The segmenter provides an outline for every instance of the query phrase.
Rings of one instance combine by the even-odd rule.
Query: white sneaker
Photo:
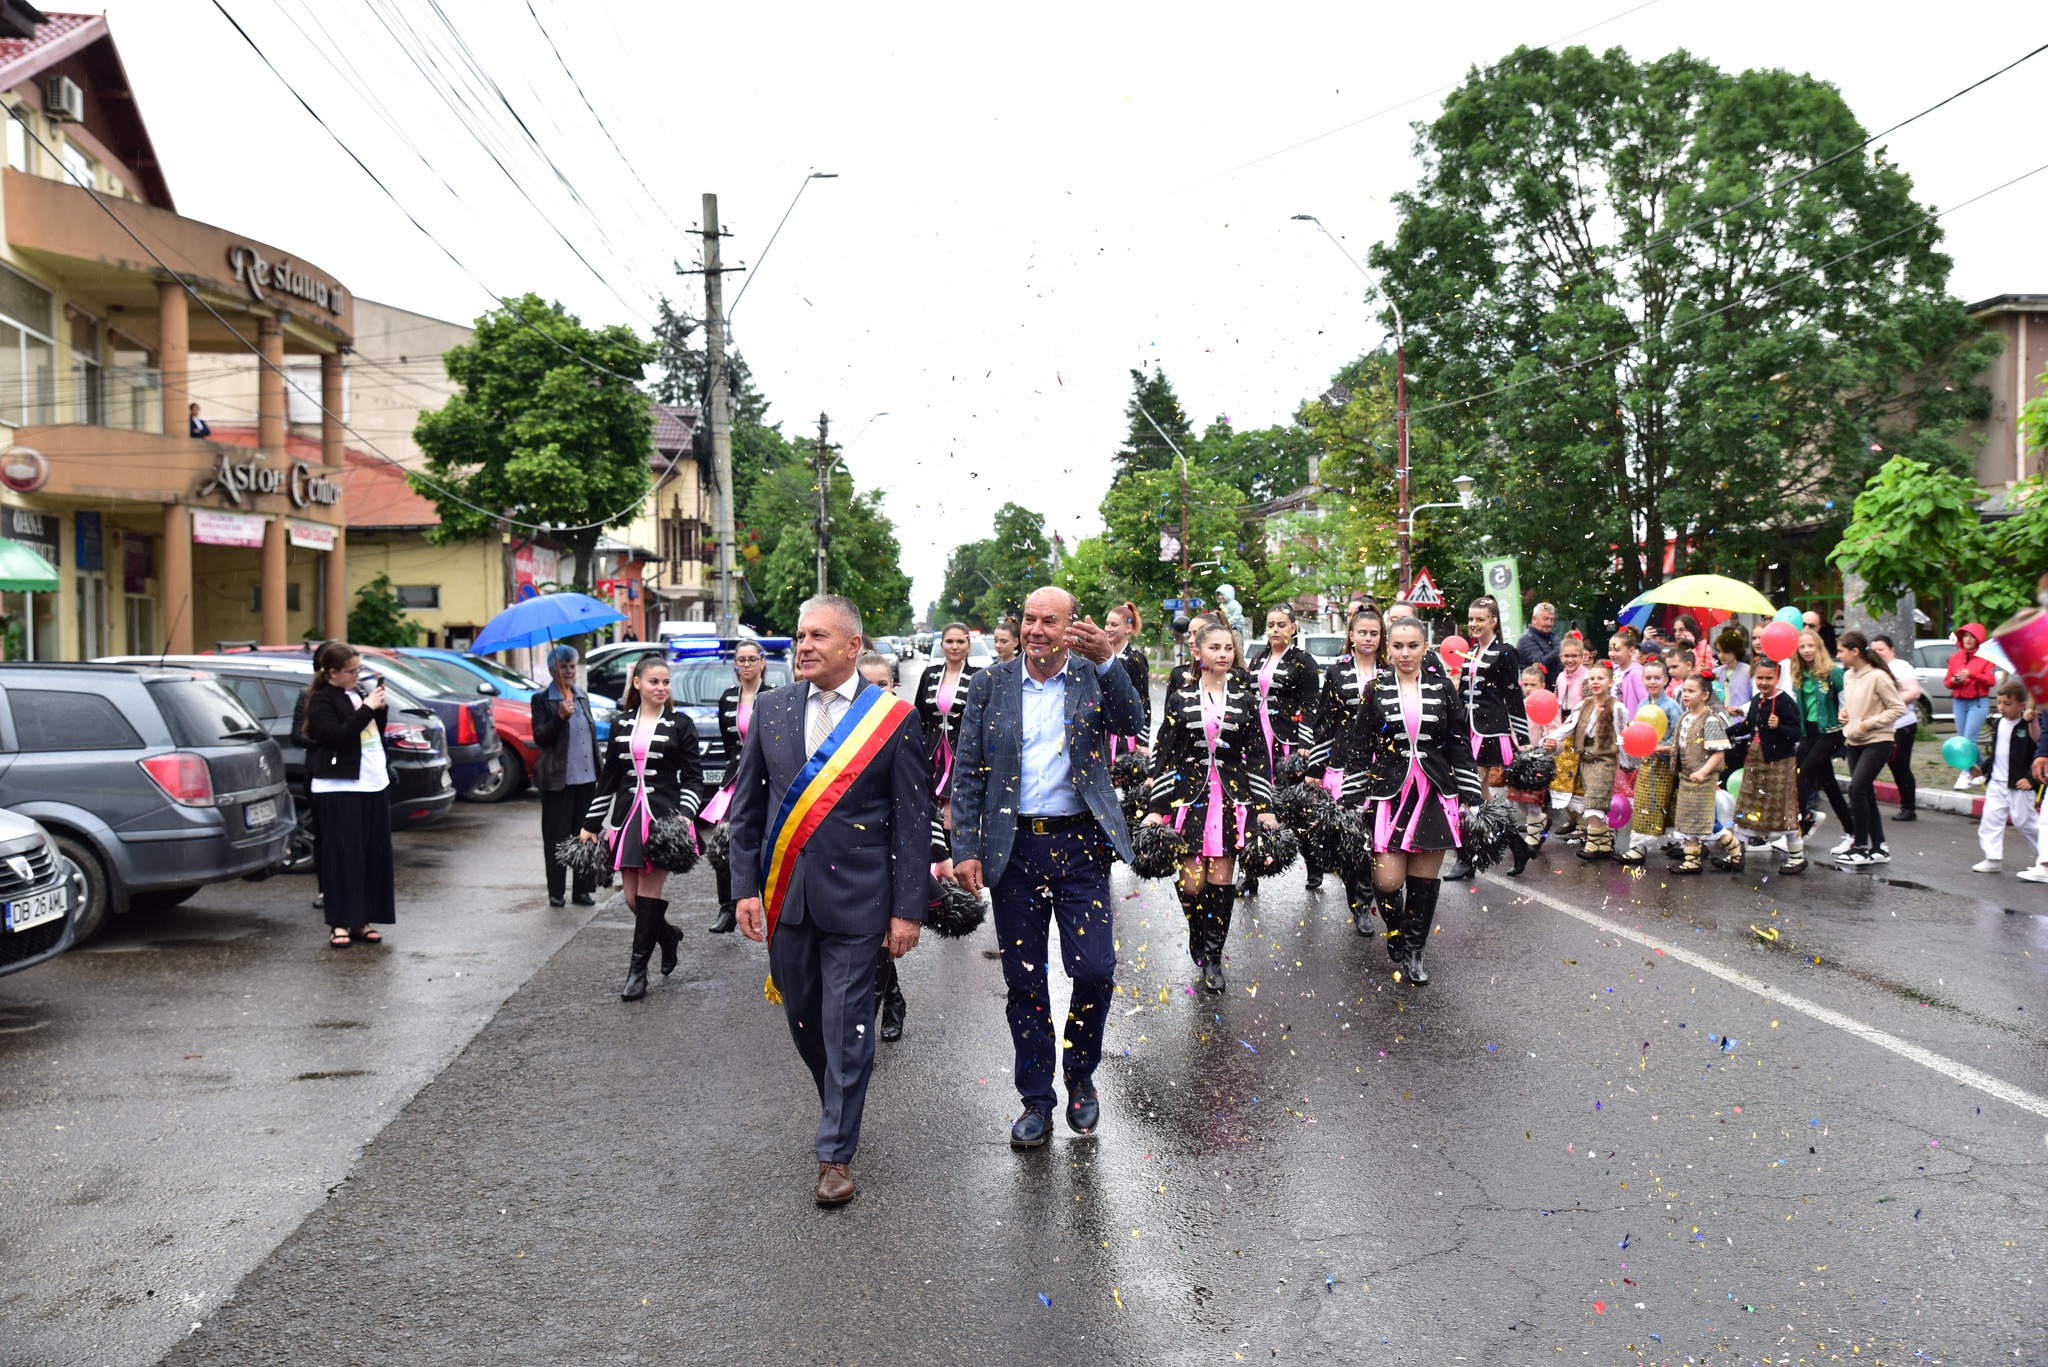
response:
[[[2034,883],[2048,884],[2048,865],[2036,864],[2020,871],[2016,876],[2019,880]]]
[[[1832,855],[1839,856],[1846,855],[1854,848],[1855,844],[1853,836],[1845,836],[1831,851]]]
[[[1768,843],[1768,848],[1782,852],[1787,851],[1787,842],[1786,837],[1781,835],[1773,838]],[[1752,848],[1765,848],[1760,845]]]
[[[1953,785],[1954,789],[1958,791],[1965,791],[1971,787],[1971,776],[1967,773],[1959,773]]]
[[[1868,857],[1868,863],[1890,863],[1892,856],[1888,844],[1881,844],[1871,851]]]
[[[1849,868],[1858,868],[1866,866],[1873,862],[1872,858],[1868,853],[1852,850],[1839,854],[1837,862],[1840,867]]]
[[[1981,775],[1970,775],[1968,779],[1969,786],[1974,787],[1981,787],[1985,785],[1986,781],[1985,777]]]
[[[1971,871],[1986,874],[1997,874],[2002,872],[2002,862],[1994,859],[1983,859],[1971,866]]]

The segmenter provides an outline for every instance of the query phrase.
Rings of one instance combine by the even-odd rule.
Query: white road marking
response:
[[[1837,1028],[1853,1036],[2022,1109],[2048,1118],[2048,1100],[1990,1075],[1772,985],[1739,970],[1557,898],[1534,887],[1521,885],[1490,873],[1482,876],[1501,889],[1642,945],[1808,1017]]]

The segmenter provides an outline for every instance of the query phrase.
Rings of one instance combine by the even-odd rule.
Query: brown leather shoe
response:
[[[857,1192],[847,1163],[830,1163],[820,1161],[815,1195],[817,1204],[821,1207],[831,1207],[843,1205],[851,1201]]]

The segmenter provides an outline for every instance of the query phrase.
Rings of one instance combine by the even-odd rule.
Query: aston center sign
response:
[[[312,505],[332,506],[339,502],[341,485],[306,462],[293,462],[288,471],[265,465],[259,456],[251,456],[237,462],[229,452],[222,452],[217,465],[195,493],[202,498],[221,492],[232,505],[244,506],[244,495],[286,494],[297,508]]]

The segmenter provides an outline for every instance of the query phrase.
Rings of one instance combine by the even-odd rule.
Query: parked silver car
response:
[[[74,909],[81,903],[77,883],[48,833],[36,821],[0,808],[0,976],[22,970],[64,951],[74,942]]]

